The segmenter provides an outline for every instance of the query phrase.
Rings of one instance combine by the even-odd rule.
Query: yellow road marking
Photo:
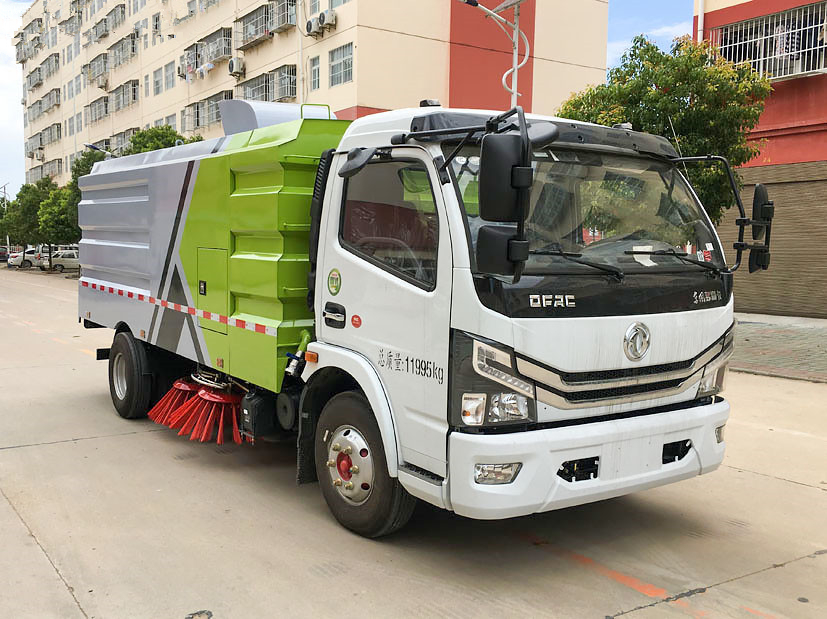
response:
[[[87,349],[80,349],[81,352],[90,356],[95,357],[96,357],[96,354],[93,352]]]
[[[64,340],[57,338],[51,338],[52,340],[58,343],[64,344],[68,344],[68,342]]]

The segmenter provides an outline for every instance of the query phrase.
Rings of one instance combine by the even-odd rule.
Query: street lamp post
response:
[[[518,71],[527,64],[530,53],[530,48],[528,38],[519,28],[520,18],[520,5],[526,0],[506,0],[492,10],[480,4],[479,0],[459,0],[464,3],[479,8],[488,16],[492,18],[511,40],[512,44],[512,67],[502,76],[502,83],[505,90],[511,94],[511,108],[516,107],[518,103],[518,97],[521,96],[518,90]],[[514,23],[510,22],[500,14],[512,8],[514,9]],[[525,57],[520,62],[519,53],[519,46],[521,38],[525,46]],[[510,87],[506,81],[510,74],[512,78]],[[511,33],[505,28],[511,28]]]

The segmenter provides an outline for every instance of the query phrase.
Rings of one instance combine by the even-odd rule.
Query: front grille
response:
[[[622,369],[572,373],[573,372],[565,372],[560,374],[561,379],[567,383],[602,382],[640,376],[646,376],[687,369],[692,366],[694,359],[684,361],[643,367]]]
[[[678,387],[684,382],[684,379],[675,379],[675,380],[644,384],[584,391],[568,392],[561,392],[552,388],[550,391],[557,394],[571,402],[580,402],[621,398],[629,396],[647,393],[651,393]]]

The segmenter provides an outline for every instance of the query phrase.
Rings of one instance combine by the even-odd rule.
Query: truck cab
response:
[[[320,360],[304,369],[307,383],[327,367],[354,368],[359,384],[375,384],[373,408],[391,412],[384,425],[386,453],[394,453],[400,482],[411,494],[474,519],[511,517],[607,498],[712,471],[720,465],[724,452],[723,432],[730,405],[719,395],[733,346],[732,281],[716,231],[682,173],[662,155],[676,156],[666,139],[531,115],[528,122],[563,127],[562,138],[531,153],[533,174],[526,225],[529,255],[519,282],[479,269],[491,248],[483,246],[486,222],[480,215],[480,144],[466,144],[444,165],[458,145],[457,134],[427,137],[392,146],[394,136],[416,129],[480,125],[496,114],[428,108],[385,113],[357,120],[346,133],[331,164],[320,221],[315,301],[317,340],[308,347]],[[354,149],[378,148],[366,165],[344,179],[340,173]],[[635,148],[648,139],[653,155]]]

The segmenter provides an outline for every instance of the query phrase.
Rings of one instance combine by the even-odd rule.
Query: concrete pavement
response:
[[[105,363],[94,361],[94,349],[111,344],[108,330],[85,331],[76,323],[76,282],[38,272],[0,271],[0,617],[181,617],[206,609],[216,618],[341,615],[377,616],[720,617],[827,617],[827,419],[824,414],[827,385],[730,373],[727,396],[734,406],[727,432],[728,453],[723,467],[710,475],[606,502],[501,522],[473,521],[421,505],[409,526],[397,535],[373,542],[345,532],[329,515],[316,485],[294,486],[295,449],[289,445],[223,446],[195,444],[147,421],[130,422],[117,417],[109,400]]]

